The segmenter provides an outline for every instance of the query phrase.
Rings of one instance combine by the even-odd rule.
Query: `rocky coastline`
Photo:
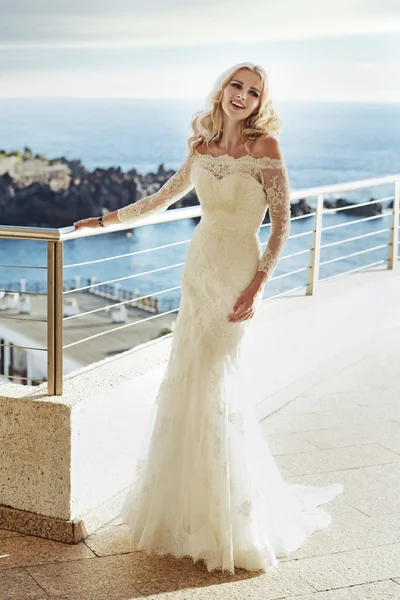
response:
[[[174,170],[166,170],[161,163],[155,173],[140,174],[134,168],[124,173],[120,168],[97,168],[92,171],[87,170],[80,160],[68,160],[63,157],[49,159],[44,155],[34,155],[27,146],[23,151],[6,152],[0,149],[0,223],[4,225],[60,228],[71,225],[75,220],[107,213],[129,204],[155,192],[174,174]],[[343,198],[332,200],[324,200],[324,207],[331,209],[355,205],[350,215],[369,216],[382,214],[382,205],[378,203],[357,207],[357,203],[352,203]],[[291,217],[314,213],[314,209],[305,198],[292,204]],[[194,189],[167,210],[197,205],[198,199]],[[268,211],[264,222],[269,222]]]

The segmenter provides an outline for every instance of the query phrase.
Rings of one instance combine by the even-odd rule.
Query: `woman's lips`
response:
[[[233,105],[233,101],[231,101],[231,104],[233,107],[234,108],[237,110],[243,110],[244,108],[245,107],[241,108],[240,108],[234,104]]]

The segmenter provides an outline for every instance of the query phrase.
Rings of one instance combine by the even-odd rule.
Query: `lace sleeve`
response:
[[[267,272],[267,279],[270,279],[275,268],[290,232],[290,183],[286,166],[282,160],[279,167],[270,167],[261,169],[261,176],[263,185],[266,195],[271,224],[270,234],[264,252],[261,257],[258,269]]]
[[[158,191],[135,202],[117,210],[117,216],[120,222],[126,223],[129,222],[135,222],[143,216],[145,217],[156,212],[161,212],[188,193],[194,186],[191,180],[191,174],[192,156],[187,156],[183,164],[174,175],[163,184]]]

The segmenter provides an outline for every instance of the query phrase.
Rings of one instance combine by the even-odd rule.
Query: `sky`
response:
[[[268,75],[272,97],[279,101],[303,101],[400,102],[400,0],[167,0],[0,0],[0,97],[12,98],[51,97],[148,98],[206,98],[219,74],[235,64],[249,61],[263,66]]]

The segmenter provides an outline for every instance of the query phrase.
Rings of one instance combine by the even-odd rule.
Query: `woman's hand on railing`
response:
[[[98,222],[98,217],[91,217],[87,218],[81,219],[73,223],[76,229],[85,228],[99,228],[100,226]]]
[[[99,217],[90,217],[88,218],[81,219],[73,223],[76,229],[85,228],[100,228],[101,226],[98,221]],[[107,227],[111,225],[117,225],[121,223],[118,217],[118,210],[116,210],[105,214],[102,218],[103,226]]]

